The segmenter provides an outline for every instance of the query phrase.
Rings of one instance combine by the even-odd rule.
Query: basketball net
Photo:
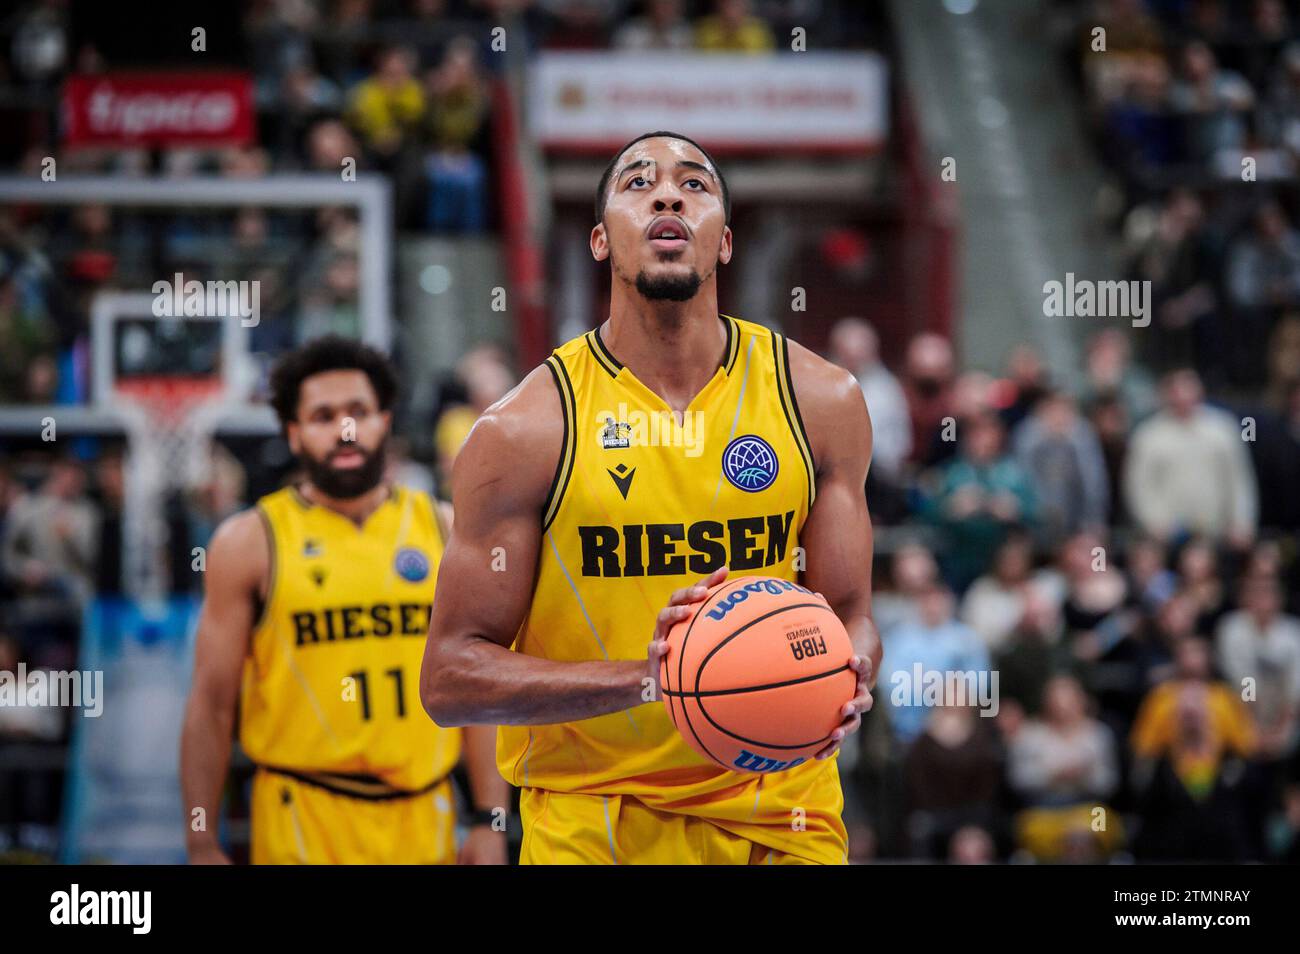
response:
[[[170,579],[171,534],[167,507],[174,493],[186,494],[202,486],[209,476],[213,434],[223,409],[223,385],[219,379],[175,376],[156,376],[121,380],[115,387],[119,407],[125,417],[128,445],[126,460],[123,523],[124,581],[128,594],[138,602],[153,603],[165,600],[175,581]]]

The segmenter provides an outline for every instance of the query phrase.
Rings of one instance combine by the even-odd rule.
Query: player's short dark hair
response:
[[[729,224],[730,219],[731,205],[728,186],[719,166],[710,153],[696,141],[684,135],[670,131],[662,130],[643,134],[628,142],[614,154],[600,178],[595,197],[595,216],[597,222],[602,222],[606,204],[608,186],[618,161],[627,150],[638,142],[652,138],[672,138],[689,143],[702,153],[713,170],[719,182],[724,210],[724,221]]]
[[[313,340],[279,358],[273,367],[270,376],[271,403],[283,427],[296,419],[300,400],[300,386],[305,379],[316,374],[336,370],[358,370],[366,374],[375,392],[381,410],[390,411],[396,399],[398,388],[397,372],[389,358],[380,351],[357,340],[329,334]]]

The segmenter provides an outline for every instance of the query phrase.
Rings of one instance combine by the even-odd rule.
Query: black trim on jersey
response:
[[[546,533],[554,520],[570,481],[576,456],[576,402],[571,382],[563,362],[558,356],[552,355],[545,362],[553,377],[562,405],[563,436],[560,456],[550,489],[547,494],[542,512],[542,532]]]
[[[726,330],[727,340],[726,356],[724,368],[726,374],[730,375],[734,367],[739,354],[739,330],[734,319],[729,316],[721,315]]]
[[[613,377],[617,377],[618,373],[623,369],[623,365],[613,356],[601,338],[598,327],[587,334],[588,345],[600,365]]]
[[[414,790],[398,789],[376,776],[358,773],[313,772],[297,770],[260,763],[255,763],[260,770],[290,778],[305,784],[325,790],[334,794],[366,801],[390,801],[420,796],[431,792],[448,779],[451,773],[445,773],[429,783]]]
[[[816,466],[795,396],[788,361],[788,348],[784,337],[774,331],[771,335],[775,368],[778,379],[778,391],[783,411],[804,463],[807,475],[809,494],[808,499],[810,509],[815,501],[815,480]]]
[[[265,532],[269,554],[269,566],[267,586],[265,596],[257,595],[263,602],[249,635],[255,632],[267,622],[275,591],[278,575],[278,551],[272,522],[269,515],[259,502],[254,508]]]

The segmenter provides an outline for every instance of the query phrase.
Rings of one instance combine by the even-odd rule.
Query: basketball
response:
[[[672,627],[667,638],[670,650],[661,660],[661,684],[670,719],[690,746],[703,757],[731,771],[776,773],[807,761],[828,742],[830,734],[842,722],[841,709],[856,693],[856,675],[848,666],[854,651],[846,630],[824,598],[791,581],[754,576],[729,579],[712,589],[695,614]]]

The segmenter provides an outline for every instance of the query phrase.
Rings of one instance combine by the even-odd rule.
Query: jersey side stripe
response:
[[[558,356],[552,355],[546,361],[560,395],[563,414],[563,429],[562,450],[543,513],[543,534],[549,528],[554,519],[571,477],[576,453],[576,408],[571,382],[563,362]]]
[[[788,347],[785,337],[773,331],[772,338],[778,388],[783,411],[804,462],[808,480],[810,510],[815,498],[815,466],[803,421],[795,398],[793,385],[788,362]]]

